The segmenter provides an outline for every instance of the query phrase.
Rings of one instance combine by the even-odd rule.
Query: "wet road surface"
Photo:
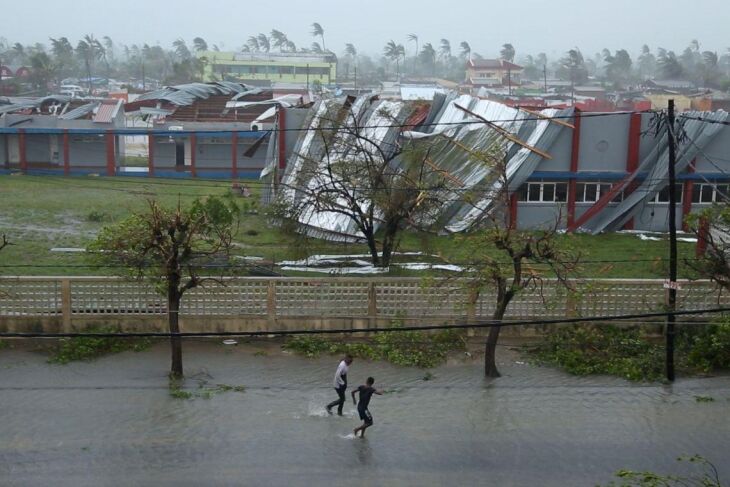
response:
[[[363,383],[368,374],[376,377],[376,385],[391,392],[372,398],[370,409],[376,421],[364,440],[352,439],[351,430],[360,424],[355,407],[347,402],[344,417],[328,417],[323,406],[337,397],[330,386],[338,357],[310,359],[288,355],[266,345],[229,347],[212,343],[187,342],[183,347],[188,389],[195,392],[198,383],[244,385],[247,391],[218,394],[209,399],[180,400],[170,396],[167,382],[168,350],[163,343],[141,353],[128,352],[87,363],[48,365],[42,353],[18,350],[0,350],[0,485],[106,486],[131,485],[436,485],[555,486],[607,484],[619,468],[686,474],[688,467],[674,461],[680,455],[701,454],[718,466],[726,483],[730,477],[730,377],[680,380],[672,386],[638,385],[607,377],[576,378],[552,369],[526,365],[515,355],[501,350],[501,379],[484,380],[480,362],[451,364],[432,370],[433,378],[424,382],[425,371],[356,360],[349,374],[351,387]],[[696,396],[712,396],[713,402],[697,402]]]

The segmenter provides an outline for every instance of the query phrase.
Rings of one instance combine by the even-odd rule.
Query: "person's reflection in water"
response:
[[[373,456],[373,449],[371,448],[367,439],[363,437],[362,441],[354,442],[354,445],[356,450],[357,458],[360,464],[364,466],[372,466],[374,461]]]

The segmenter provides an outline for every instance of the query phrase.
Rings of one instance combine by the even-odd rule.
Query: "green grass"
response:
[[[85,248],[102,226],[118,221],[133,212],[143,209],[147,198],[157,198],[165,205],[185,204],[198,197],[223,194],[231,190],[229,181],[185,180],[135,178],[24,176],[0,175],[0,233],[5,233],[13,244],[0,252],[0,273],[7,275],[113,275],[115,270],[90,267],[91,259],[82,253],[62,253],[49,251],[55,247],[70,247]],[[667,241],[643,241],[632,235],[610,234],[601,236],[565,235],[560,237],[565,243],[581,249],[585,261],[581,274],[591,277],[618,278],[660,278],[666,276]],[[367,254],[365,245],[331,243],[289,234],[271,225],[259,204],[260,188],[256,181],[248,181],[253,194],[251,198],[239,200],[248,210],[243,214],[235,240],[236,244],[235,255],[262,257],[268,261],[298,259],[315,254]],[[456,263],[464,263],[472,259],[461,236],[436,236],[410,231],[403,236],[400,251],[418,251],[441,256]],[[679,243],[680,257],[693,257],[694,244]],[[394,268],[391,275],[409,276],[423,274]],[[624,260],[620,263],[594,262]]]

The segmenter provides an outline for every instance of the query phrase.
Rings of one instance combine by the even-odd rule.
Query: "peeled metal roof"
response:
[[[381,150],[390,155],[401,137],[413,140],[415,144],[427,140],[430,148],[430,160],[442,171],[449,175],[449,183],[442,195],[444,202],[438,209],[427,217],[430,224],[435,224],[451,232],[465,231],[477,223],[492,207],[492,197],[500,184],[491,169],[473,153],[489,150],[497,144],[507,150],[508,160],[507,168],[508,182],[511,189],[519,187],[530,175],[542,159],[540,155],[506,140],[496,130],[456,106],[459,105],[488,120],[497,120],[496,125],[526,141],[530,145],[547,152],[565,127],[552,123],[548,120],[534,120],[534,114],[494,102],[452,92],[446,96],[437,95],[423,129],[402,132],[399,126],[419,108],[414,103],[375,100],[365,96],[357,98],[350,108],[346,123],[352,125],[357,123],[364,138],[376,142],[373,151]],[[328,159],[348,160],[348,140],[334,140],[329,158],[318,139],[316,130],[307,130],[300,135],[283,177],[279,197],[301,208],[300,222],[307,231],[338,240],[359,238],[360,234],[353,221],[347,216],[334,212],[318,211],[307,197],[328,182],[325,169]],[[331,109],[344,106],[344,99],[322,101],[315,105],[305,127],[315,129],[319,127],[325,114]],[[556,111],[551,109],[544,112],[544,116],[571,115],[573,110]],[[464,190],[473,192],[475,204],[464,203]],[[402,169],[407,163],[399,157],[392,162]]]
[[[206,99],[212,96],[219,95],[235,95],[247,92],[256,91],[244,84],[224,81],[213,83],[191,83],[167,87],[144,94],[139,97],[134,101],[157,100],[166,101],[178,106],[189,106],[199,99]]]
[[[625,188],[640,174],[647,174],[642,183],[629,195],[613,209],[607,208],[594,218],[585,224],[581,230],[595,234],[604,231],[612,231],[619,230],[641,210],[642,203],[650,200],[668,184],[669,157],[668,139],[666,133],[641,162],[637,171],[621,182],[621,189]],[[678,137],[675,169],[678,174],[685,170],[694,159],[722,130],[724,125],[720,123],[708,123],[694,119],[699,118],[706,121],[727,122],[730,118],[730,114],[722,110],[714,112],[705,112],[693,111],[685,112],[677,118],[677,128],[682,127],[686,137]]]
[[[59,116],[58,118],[62,120],[74,120],[79,119],[93,112],[100,104],[99,102],[93,102],[86,104],[82,105]]]

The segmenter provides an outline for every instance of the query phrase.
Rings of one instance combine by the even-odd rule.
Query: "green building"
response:
[[[245,83],[269,81],[273,84],[299,84],[303,86],[317,81],[326,86],[334,83],[336,79],[337,59],[335,55],[331,53],[320,54],[297,52],[266,53],[262,52],[224,52],[208,51],[199,53],[199,58],[206,58],[205,81],[226,80]]]

